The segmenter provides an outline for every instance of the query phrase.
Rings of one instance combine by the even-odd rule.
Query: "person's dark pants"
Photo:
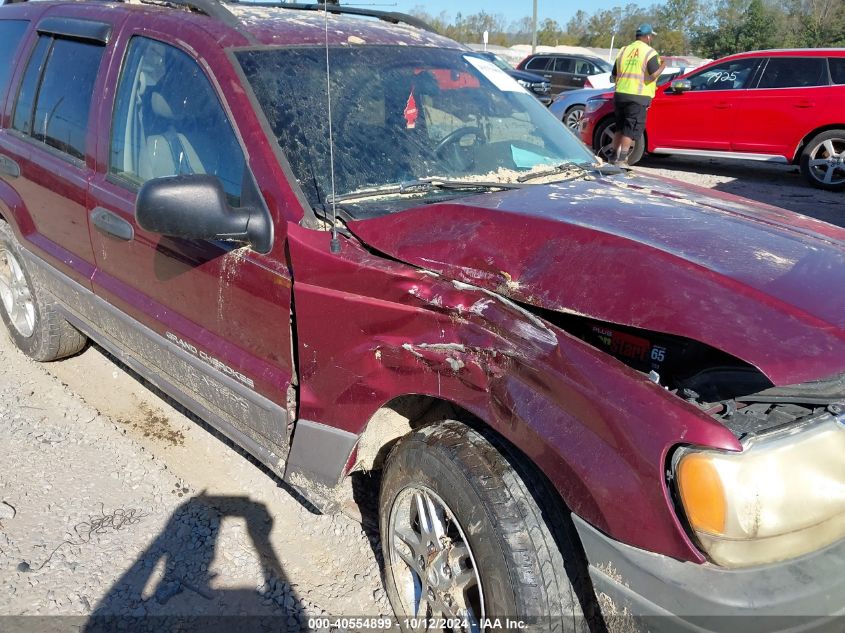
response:
[[[623,96],[617,95],[615,98],[615,108],[616,130],[621,131],[623,135],[635,141],[641,137],[644,131],[645,127],[648,105],[643,104],[629,99]]]

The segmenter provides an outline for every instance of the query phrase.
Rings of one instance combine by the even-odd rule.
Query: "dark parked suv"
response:
[[[342,484],[353,471],[380,472],[380,522],[385,584],[402,630],[601,630],[612,613],[657,617],[642,629],[709,627],[719,622],[697,616],[744,616],[743,631],[794,627],[845,611],[845,294],[845,231],[786,211],[602,166],[551,113],[492,64],[396,15],[355,7],[267,6],[171,1],[166,5],[77,2],[14,4],[0,11],[0,312],[13,342],[33,360],[50,361],[79,352],[90,337],[239,444],[325,512],[336,511]]]
[[[551,83],[543,77],[533,73],[515,69],[498,56],[491,52],[485,51],[477,51],[473,54],[494,64],[514,79],[522,86],[531,92],[542,103],[548,107],[552,101],[551,92]]]
[[[611,72],[612,68],[611,64],[597,57],[578,55],[551,53],[540,53],[527,56],[517,65],[517,69],[527,71],[541,76],[551,82],[552,94],[556,95],[563,91],[584,88],[587,78],[593,75]]]

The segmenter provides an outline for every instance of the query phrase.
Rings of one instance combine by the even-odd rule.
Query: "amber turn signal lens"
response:
[[[726,520],[726,504],[725,493],[721,479],[709,456],[701,453],[689,453],[682,458],[678,468],[678,486],[687,518],[694,530],[715,535],[724,535]]]

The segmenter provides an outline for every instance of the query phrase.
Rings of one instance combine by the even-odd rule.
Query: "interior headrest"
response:
[[[151,96],[151,106],[154,113],[159,117],[171,120],[176,118],[172,109],[164,97],[158,92],[153,92]]]

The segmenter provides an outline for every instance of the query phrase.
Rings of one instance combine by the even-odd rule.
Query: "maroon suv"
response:
[[[600,629],[614,612],[653,617],[644,629],[710,628],[709,616],[739,616],[744,631],[803,626],[845,610],[845,231],[783,210],[603,166],[541,104],[496,66],[397,15],[347,7],[261,7],[195,0],[163,6],[85,2],[15,4],[0,9],[0,307],[12,341],[31,358],[45,362],[79,352],[89,336],[250,452],[324,511],[335,511],[342,483],[354,471],[381,471],[380,516],[386,585],[401,628],[479,631],[507,626],[504,615],[538,630]]]

